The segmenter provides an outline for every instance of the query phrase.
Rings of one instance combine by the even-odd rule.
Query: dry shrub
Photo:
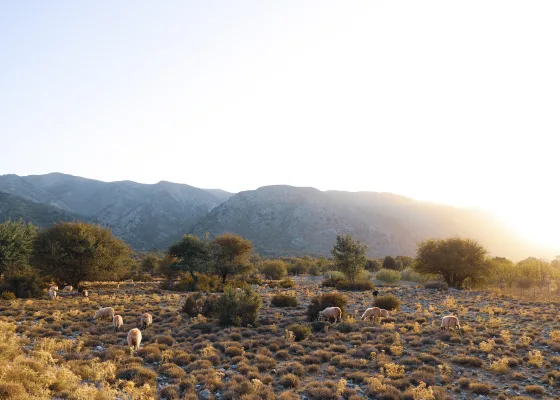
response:
[[[309,321],[313,321],[317,319],[318,313],[328,307],[339,307],[342,311],[343,318],[345,315],[345,307],[348,301],[347,297],[341,294],[337,293],[323,293],[322,295],[316,296],[312,298],[307,310],[307,316]]]

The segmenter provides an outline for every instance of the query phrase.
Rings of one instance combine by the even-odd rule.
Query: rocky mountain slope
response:
[[[114,233],[128,242],[134,248],[143,250],[166,247],[184,233],[190,231],[194,223],[228,198],[228,193],[223,191],[209,191],[186,185],[162,181],[154,185],[141,184],[129,181],[113,182],[104,182],[56,173],[51,174],[20,177],[16,175],[8,175],[0,176],[0,192],[16,195],[26,200],[45,205],[53,209],[72,214],[80,214],[93,221],[112,228]]]
[[[253,241],[256,249],[260,254],[273,256],[291,254],[329,255],[337,234],[350,234],[368,245],[368,256],[375,257],[390,255],[414,255],[418,241],[431,237],[446,237],[456,235],[477,239],[489,249],[492,254],[518,258],[523,258],[539,250],[530,247],[491,216],[481,211],[464,209],[416,201],[406,197],[385,193],[361,192],[356,193],[333,191],[323,192],[313,188],[302,188],[286,186],[266,186],[253,191],[241,192],[210,212],[194,226],[193,233],[198,234],[209,232],[214,235],[229,231],[237,233]]]

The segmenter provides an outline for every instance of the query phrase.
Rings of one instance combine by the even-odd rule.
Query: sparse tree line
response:
[[[227,233],[212,238],[185,235],[163,252],[134,253],[126,243],[112,235],[110,230],[100,226],[80,222],[55,224],[42,230],[21,221],[7,221],[0,224],[0,272],[3,282],[0,291],[14,293],[2,296],[33,297],[41,295],[48,282],[77,287],[84,281],[117,281],[125,279],[150,280],[156,276],[165,278],[161,286],[166,289],[215,292],[224,290],[226,285],[241,286],[248,284],[261,283],[261,277],[267,279],[270,286],[292,287],[293,283],[288,276],[307,275],[327,277],[322,286],[332,286],[342,290],[368,290],[373,288],[372,277],[389,284],[403,279],[424,283],[429,280],[439,280],[454,288],[492,286],[504,289],[535,290],[559,291],[560,267],[560,256],[553,260],[529,258],[517,263],[501,257],[489,258],[485,249],[474,240],[461,238],[431,239],[418,244],[416,257],[401,256],[372,259],[366,257],[367,246],[347,235],[339,235],[331,251],[331,258],[295,257],[281,257],[277,259],[263,259],[253,252],[252,242],[238,235]]]

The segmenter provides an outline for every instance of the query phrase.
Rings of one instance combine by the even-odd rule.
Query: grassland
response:
[[[558,304],[509,299],[490,293],[437,291],[407,286],[380,289],[383,294],[391,293],[401,299],[403,307],[381,323],[359,321],[359,315],[374,302],[370,292],[348,292],[347,320],[338,324],[313,324],[312,335],[298,342],[287,329],[294,324],[311,325],[306,319],[306,308],[312,296],[334,290],[319,287],[319,279],[301,277],[293,289],[273,289],[261,286],[257,289],[263,300],[258,326],[224,328],[204,317],[190,318],[180,310],[185,294],[160,290],[155,282],[117,288],[115,284],[94,285],[88,298],[61,295],[55,302],[44,299],[0,301],[0,399],[153,399],[300,399],[413,399],[560,398],[560,325]],[[137,324],[137,318],[144,311],[154,316],[154,325],[143,332],[143,340],[139,351],[133,354],[126,348],[126,333]],[[102,306],[112,306],[124,319],[124,330],[115,333],[109,321],[92,321],[93,313]],[[439,324],[442,316],[452,312],[459,317],[464,328],[463,334],[440,331]],[[300,304],[296,307],[271,307],[271,298],[278,293],[294,294]]]

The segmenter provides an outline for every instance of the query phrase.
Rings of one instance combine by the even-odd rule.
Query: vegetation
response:
[[[383,269],[394,270],[398,270],[400,269],[400,265],[397,262],[392,256],[386,256],[383,261],[382,266]]]
[[[337,290],[356,291],[368,291],[374,289],[374,285],[371,281],[363,280],[352,282],[345,280],[341,280],[335,283],[335,287]],[[325,286],[324,284],[323,282],[323,286]]]
[[[317,319],[318,313],[328,307],[339,307],[343,312],[343,317],[345,314],[345,310],[344,308],[348,302],[348,298],[342,294],[336,293],[323,293],[323,294],[313,297],[307,309],[307,317],[309,321],[314,321]]]
[[[336,243],[331,251],[334,261],[335,267],[346,276],[350,282],[354,282],[354,281],[364,268],[367,260],[365,253],[368,246],[362,245],[359,241],[355,241],[350,235],[337,235]]]
[[[400,272],[395,270],[387,269],[383,268],[377,272],[375,278],[384,282],[389,283],[393,283],[399,281],[402,277]]]
[[[451,238],[438,240],[433,239],[422,242],[418,245],[417,257],[414,267],[417,272],[425,274],[439,274],[446,282],[451,287],[460,288],[466,279],[470,279],[473,281],[481,280],[487,269],[486,250],[474,240],[458,238]]]
[[[295,341],[301,341],[307,338],[311,335],[311,327],[307,325],[299,324],[291,324],[287,329],[288,331],[293,333]]]
[[[27,265],[32,254],[33,250],[33,244],[37,234],[37,229],[34,225],[22,223],[22,219],[16,222],[9,220],[0,224],[0,274],[2,274],[10,268],[18,267],[22,265]]]
[[[401,305],[401,301],[396,297],[393,295],[386,295],[384,296],[379,296],[375,298],[374,302],[374,306],[378,307],[382,309],[391,310],[399,310]]]
[[[82,281],[89,280],[119,280],[121,276],[127,273],[133,263],[130,257],[131,251],[128,245],[112,235],[111,231],[100,226],[79,222],[77,223],[60,223],[40,232],[37,238],[33,259],[33,263],[45,274],[51,276],[62,283],[67,283],[77,288]]]
[[[266,279],[279,280],[287,276],[288,273],[286,265],[282,260],[271,260],[263,263],[262,269],[262,273],[264,274]]]
[[[210,251],[209,244],[205,241],[200,240],[197,236],[191,235],[184,235],[182,239],[172,244],[168,250],[168,255],[173,261],[169,266],[169,268],[190,274],[196,284],[198,274],[210,272],[211,268],[210,259]]]
[[[219,314],[219,320],[221,325],[230,325],[241,326],[254,325],[257,320],[259,311],[262,306],[262,301],[260,296],[250,288],[246,287],[239,290],[228,285],[218,300],[217,307]]]
[[[252,243],[248,240],[242,238],[241,236],[229,233],[224,234],[216,237],[211,244],[211,250],[214,273],[222,278],[222,283],[226,283],[228,276],[235,275],[248,271],[251,267],[249,261],[252,250]]]
[[[292,295],[284,294],[279,294],[274,296],[271,300],[271,305],[275,307],[296,307],[298,306],[298,302],[296,297]]]

